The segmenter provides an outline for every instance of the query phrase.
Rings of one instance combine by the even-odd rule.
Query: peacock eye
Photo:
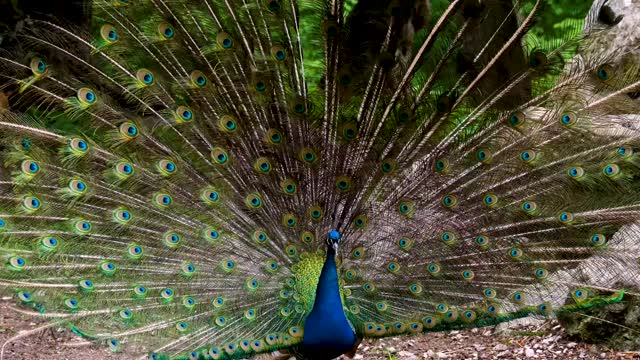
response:
[[[303,161],[309,165],[313,164],[317,159],[317,158],[316,154],[314,150],[310,148],[304,148],[300,153],[300,157],[302,161]]]
[[[619,174],[620,174],[620,170],[621,172],[619,165],[615,164],[607,164],[603,169],[603,173],[608,177],[614,177]]]
[[[219,46],[223,49],[231,49],[234,45],[234,40],[229,33],[222,32],[217,35],[216,41]]]
[[[601,66],[596,70],[597,77],[602,81],[606,81],[612,78],[612,77],[614,73],[613,69],[610,65],[606,64]]]
[[[225,38],[224,40],[223,38],[222,44],[223,48],[228,48],[232,46],[233,45],[233,41],[229,38]]]
[[[117,42],[119,38],[118,33],[115,27],[109,24],[106,24],[101,27],[100,34],[102,38],[107,44],[111,44]]]
[[[249,209],[256,210],[261,208],[263,203],[261,195],[257,193],[250,193],[245,199],[245,204]]]
[[[448,169],[449,165],[449,161],[446,159],[438,159],[435,164],[436,171],[441,172],[443,172]]]
[[[449,208],[453,207],[457,205],[457,199],[455,195],[447,195],[442,199],[442,203],[445,207],[449,207]]]
[[[122,209],[116,209],[113,214],[114,217],[117,222],[124,224],[128,222],[132,219],[132,215],[131,214],[128,210]]]
[[[283,46],[278,45],[276,45],[272,47],[270,51],[271,55],[276,61],[281,62],[285,60],[287,56],[287,53]]]
[[[11,270],[18,271],[22,271],[26,266],[26,261],[24,258],[17,256],[13,256],[9,258],[9,263],[8,261]]]
[[[41,241],[41,248],[47,251],[55,250],[59,245],[59,240],[53,237],[43,237]]]
[[[28,303],[32,302],[33,298],[32,298],[31,294],[25,291],[19,291],[18,294],[18,298],[24,303]]]
[[[194,115],[193,111],[189,107],[185,106],[179,106],[175,111],[175,118],[177,123],[180,124],[189,123],[193,121],[195,116]]]
[[[561,223],[565,224],[569,224],[570,223],[574,220],[574,216],[572,213],[568,212],[562,212],[558,217]]]
[[[84,181],[75,179],[71,180],[68,184],[68,190],[69,188],[71,194],[79,196],[80,195],[84,194],[88,191],[88,187],[86,183]]]
[[[537,69],[541,68],[548,64],[548,60],[547,56],[544,52],[540,51],[535,51],[531,53],[529,60],[529,64],[532,68]]]
[[[498,196],[494,194],[487,194],[483,199],[484,206],[485,205],[489,207],[495,207],[497,204],[499,200]]]
[[[217,147],[212,150],[211,155],[212,160],[216,163],[220,165],[223,165],[228,163],[229,157],[227,151],[219,147]]]
[[[493,156],[491,152],[489,150],[485,149],[481,149],[476,152],[476,159],[481,162],[485,164],[489,164],[491,161]]]
[[[164,160],[160,160],[157,164],[157,168],[162,175],[165,176],[169,176],[174,175],[177,171],[177,167],[176,163],[172,161],[167,159],[162,159]]]
[[[32,71],[32,72],[36,77],[40,77],[44,76],[47,72],[48,70],[47,63],[42,58],[36,57],[31,60],[30,67]]]
[[[255,84],[255,90],[261,92],[265,91],[267,88],[267,84],[266,82],[262,80],[258,80]]]
[[[40,209],[42,205],[41,201],[37,198],[33,196],[27,196],[23,198],[22,204],[25,209],[29,212],[34,212],[39,209]]]
[[[264,137],[264,141],[268,144],[271,145],[278,145],[282,143],[282,133],[278,130],[273,128],[268,130]]]
[[[175,35],[175,31],[173,27],[167,23],[163,23],[158,26],[158,33],[163,40],[168,40],[172,39]]]
[[[24,160],[21,165],[21,171],[25,174],[31,176],[36,174],[40,172],[40,167],[37,162],[36,162],[32,160]]]
[[[75,227],[76,227],[77,232],[84,234],[89,232],[91,229],[91,225],[89,222],[81,220],[77,222]]]
[[[136,73],[136,77],[139,82],[139,87],[141,87],[148,86],[153,84],[155,80],[154,76],[152,72],[146,69],[139,69]]]
[[[79,157],[85,155],[89,149],[89,146],[86,141],[79,138],[74,138],[69,141],[69,148],[71,153]]]
[[[585,174],[585,170],[581,167],[578,166],[574,167],[573,167],[568,170],[568,173],[571,178],[578,179],[582,178]]]
[[[115,172],[118,177],[123,180],[127,178],[131,175],[132,175],[134,170],[132,165],[130,163],[124,162],[120,162],[116,164],[115,168]]]
[[[521,160],[527,163],[529,163],[536,159],[536,152],[532,150],[525,150],[527,151],[523,151],[520,156]]]
[[[590,240],[592,245],[596,247],[599,247],[604,245],[605,243],[606,245],[606,239],[605,235],[601,234],[595,234],[591,236]]]
[[[576,124],[578,120],[578,119],[575,113],[571,112],[566,112],[562,114],[561,114],[560,118],[562,125],[567,126],[565,127],[570,127]]]
[[[477,237],[476,238],[476,244],[480,246],[481,247],[487,247],[489,244],[489,237],[485,235],[481,235]]]
[[[78,307],[78,303],[77,300],[73,299],[67,299],[64,301],[64,305],[70,310],[74,310]]]
[[[80,88],[77,93],[77,97],[81,103],[85,105],[86,106],[91,105],[95,103],[97,99],[97,97],[95,93],[92,89],[88,88]]]
[[[512,127],[516,128],[520,127],[524,124],[526,119],[525,115],[521,112],[516,112],[518,113],[514,113],[509,116],[509,125]]]
[[[633,155],[634,151],[632,150],[634,149],[629,146],[625,145],[618,147],[616,151],[618,155],[624,158],[627,158]]]

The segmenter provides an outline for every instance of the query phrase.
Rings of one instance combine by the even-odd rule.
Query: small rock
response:
[[[498,353],[494,356],[499,357],[504,357],[509,356],[509,351],[504,351],[499,353]]]
[[[569,348],[573,348],[577,346],[578,344],[574,342],[571,342],[566,345]]]
[[[508,349],[508,346],[504,344],[500,343],[493,348],[496,351],[504,351]]]
[[[436,359],[445,359],[449,358],[449,355],[443,352],[439,352],[437,353],[436,354]]]
[[[478,344],[474,344],[473,346],[475,350],[475,351],[480,352],[481,352],[486,349],[485,347]]]
[[[397,352],[397,349],[395,347],[391,346],[387,348],[386,347],[386,351],[388,351],[389,353],[393,353],[392,354]]]
[[[356,360],[360,360],[364,358],[365,357],[361,354],[356,354],[353,359]]]
[[[405,350],[398,352],[397,355],[401,358],[399,359],[408,360],[417,360],[418,358],[415,354],[408,351],[403,351]]]
[[[605,359],[607,356],[607,354],[603,352],[602,354],[601,352],[599,356],[601,359]]]
[[[429,349],[427,352],[423,353],[422,356],[425,359],[431,359],[433,358],[435,354],[434,351]]]
[[[525,351],[525,356],[529,358],[529,357],[533,357],[535,356],[535,352],[534,350],[530,348],[526,348]]]

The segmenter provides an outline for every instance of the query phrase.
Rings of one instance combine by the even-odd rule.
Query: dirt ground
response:
[[[567,338],[558,324],[551,321],[539,325],[518,326],[507,334],[494,328],[474,329],[466,331],[455,331],[447,333],[432,333],[417,337],[402,337],[363,342],[354,360],[410,360],[445,359],[449,360],[470,359],[640,359],[640,352],[614,352],[600,346],[577,343]],[[2,360],[37,360],[41,359],[54,360],[113,360],[134,359],[132,355],[112,352],[88,343],[63,327],[54,327],[41,331],[30,331],[42,326],[45,322],[28,316],[13,312],[9,307],[11,303],[5,300],[0,300],[0,346],[2,346]],[[16,339],[16,335],[27,335]]]

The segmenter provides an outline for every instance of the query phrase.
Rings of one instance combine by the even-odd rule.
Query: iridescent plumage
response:
[[[314,359],[330,358],[351,350],[362,338],[406,335],[496,324],[528,316],[546,316],[620,301],[637,267],[639,236],[627,226],[639,220],[640,137],[618,110],[632,108],[640,83],[638,68],[615,62],[634,50],[584,56],[573,62],[566,56],[578,45],[587,46],[595,35],[566,34],[563,40],[541,44],[527,32],[544,10],[542,1],[455,0],[438,4],[422,1],[360,2],[347,17],[343,2],[268,0],[161,1],[95,0],[91,32],[38,19],[16,35],[20,46],[0,54],[0,70],[11,107],[0,112],[0,256],[0,285],[20,303],[20,311],[66,322],[75,333],[115,350],[155,358],[230,359],[279,350]],[[579,273],[590,268],[590,278]]]

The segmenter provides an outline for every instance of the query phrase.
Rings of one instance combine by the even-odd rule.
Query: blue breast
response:
[[[304,333],[302,344],[302,353],[305,358],[316,360],[332,359],[353,349],[357,339],[351,325],[345,316],[342,305],[339,289],[338,277],[335,259],[335,250],[329,245],[316,292],[316,297],[313,309],[305,320]]]

